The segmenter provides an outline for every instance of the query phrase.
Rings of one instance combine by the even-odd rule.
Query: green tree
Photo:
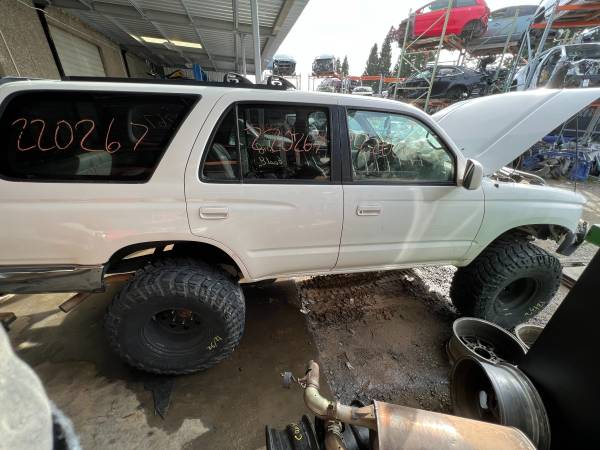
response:
[[[379,73],[381,73],[385,76],[389,76],[390,72],[391,63],[392,57],[392,51],[391,42],[395,35],[395,31],[394,27],[391,27],[382,44],[379,59],[380,68],[379,69]]]
[[[376,42],[371,49],[367,61],[364,73],[364,75],[378,75],[380,65],[379,63],[378,46]]]
[[[417,72],[422,70],[426,67],[427,63],[433,61],[434,57],[433,52],[422,52],[410,54],[406,57],[402,65],[402,70],[400,74],[401,78],[407,77]],[[394,67],[393,72],[393,76],[397,76],[398,72],[400,57]]]
[[[341,62],[339,58],[336,58],[335,63],[335,72],[338,74],[340,74],[342,70],[342,67]]]
[[[341,72],[344,77],[347,77],[349,74],[349,65],[347,55],[345,55],[343,60],[341,68]]]

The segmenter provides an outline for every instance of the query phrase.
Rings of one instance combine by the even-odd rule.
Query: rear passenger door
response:
[[[335,108],[329,105],[286,102],[263,102],[250,100],[233,103],[226,96],[214,109],[198,139],[186,171],[186,194],[191,233],[220,243],[239,258],[254,279],[314,271],[327,271],[335,266],[338,254],[343,215],[339,163],[337,154]],[[269,92],[275,96],[281,94],[288,98],[293,94],[287,93]]]

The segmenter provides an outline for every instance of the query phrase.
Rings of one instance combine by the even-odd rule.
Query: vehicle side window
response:
[[[477,5],[477,1],[475,0],[456,0],[456,7],[462,7],[473,6]]]
[[[421,9],[420,12],[423,13],[429,13],[431,12],[440,10],[445,9],[448,7],[448,1],[446,0],[435,0]],[[455,4],[456,0],[454,0],[452,6],[453,7],[455,7]]]
[[[520,17],[523,16],[534,15],[537,10],[538,6],[532,6],[517,6],[518,10],[519,8],[519,13],[518,13]]]
[[[102,182],[145,182],[151,177],[163,154],[185,118],[198,100],[200,96],[175,94],[56,90],[52,91],[30,91],[17,94],[5,103],[0,123],[0,176],[15,180],[75,182],[91,181]]]
[[[331,158],[329,112],[327,108],[295,105],[259,105],[239,104],[238,111],[243,182],[252,182],[252,180],[306,180],[327,181],[331,180]]]
[[[235,108],[231,108],[219,125],[208,148],[207,153],[202,166],[202,178],[211,181],[234,181],[240,179],[240,164],[238,140],[236,121],[236,112]]]
[[[510,14],[511,8],[503,8],[493,12],[489,17],[493,20],[498,20],[506,18],[510,16]],[[514,10],[512,14],[514,15]]]
[[[453,156],[443,143],[427,126],[415,119],[403,115],[383,112],[356,110],[349,110],[347,114],[354,181],[369,181],[411,183],[434,183],[452,184],[455,178],[455,164]]]

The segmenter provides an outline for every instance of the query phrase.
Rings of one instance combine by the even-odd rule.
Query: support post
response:
[[[232,6],[234,22],[233,38],[234,48],[234,60],[235,58],[234,68],[235,72],[240,73],[240,64],[238,52],[239,43],[240,39],[238,29],[239,25],[238,12],[238,0],[232,0]]]
[[[240,34],[241,45],[242,61],[242,73],[245,77],[247,74],[247,64],[246,60],[245,41],[245,34],[241,33]]]
[[[262,71],[261,56],[260,35],[259,24],[258,9],[258,5],[257,0],[250,0],[251,8],[252,28],[253,32],[254,52],[254,58],[255,76],[256,78],[255,83],[258,84],[262,83]]]
[[[451,11],[453,0],[448,0],[448,5],[446,10],[446,14],[444,22],[441,36],[439,42],[434,65],[432,71],[432,75],[429,87],[424,105],[424,111],[427,113],[428,108],[432,90],[435,79],[437,72],[437,68],[441,51],[446,33],[448,23]]]
[[[556,11],[560,3],[560,0],[556,0],[552,10],[550,18],[547,23],[539,43],[534,57],[536,57],[542,52],[548,35],[553,23],[556,13]]]
[[[412,8],[409,11],[409,18],[405,30],[402,48],[399,57],[397,77],[397,80],[395,84],[394,95],[394,99],[398,99],[398,90],[399,92],[398,86],[400,75],[402,71],[405,54],[408,35],[409,28],[412,14]]]
[[[495,84],[498,78],[501,69],[502,63],[503,65],[505,55],[507,51],[510,41],[515,30],[519,12],[519,7],[517,6],[509,34],[507,36],[503,49],[502,54],[495,73],[493,77],[491,87],[494,88],[496,87]]]

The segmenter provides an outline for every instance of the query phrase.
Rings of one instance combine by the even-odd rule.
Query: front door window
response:
[[[353,181],[378,181],[384,183],[454,184],[455,176],[455,164],[453,156],[439,137],[420,121],[408,116],[384,112],[357,110],[349,110],[347,114],[353,174]]]

